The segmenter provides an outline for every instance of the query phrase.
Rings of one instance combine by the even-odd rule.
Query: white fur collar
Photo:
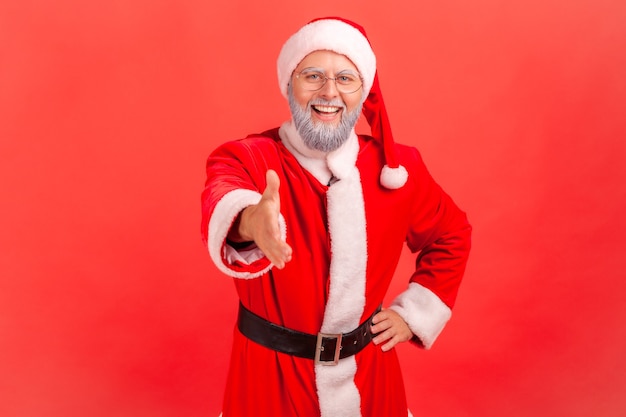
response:
[[[321,184],[327,184],[333,175],[338,179],[345,179],[351,171],[351,168],[355,166],[359,150],[358,138],[353,128],[348,139],[340,148],[332,152],[326,153],[308,148],[304,143],[296,128],[292,120],[283,123],[279,130],[279,135],[286,148],[295,156],[299,163],[317,179]]]

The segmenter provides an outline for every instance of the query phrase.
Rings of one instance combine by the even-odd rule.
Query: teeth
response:
[[[314,106],[315,109],[321,112],[326,113],[334,113],[338,111],[339,111],[339,107],[329,106]]]

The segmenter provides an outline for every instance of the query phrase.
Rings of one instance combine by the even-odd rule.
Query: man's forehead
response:
[[[300,62],[297,67],[302,67],[309,64],[321,66],[328,65],[340,66],[344,69],[351,69],[358,70],[355,64],[345,55],[329,50],[324,49],[322,50],[315,50],[306,55]]]

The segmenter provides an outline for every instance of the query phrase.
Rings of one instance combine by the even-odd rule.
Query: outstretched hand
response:
[[[239,238],[245,241],[254,241],[257,246],[265,255],[270,261],[275,266],[280,269],[284,268],[286,262],[290,262],[292,255],[292,248],[281,238],[279,224],[278,220],[280,212],[280,198],[279,194],[280,180],[276,172],[272,170],[268,170],[266,174],[266,187],[258,204],[249,206],[242,211],[238,227]]]

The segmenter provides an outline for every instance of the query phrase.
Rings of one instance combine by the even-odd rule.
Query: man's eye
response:
[[[343,85],[350,85],[355,84],[359,82],[359,78],[356,76],[352,74],[342,74],[337,77],[337,82]]]
[[[321,74],[317,73],[307,73],[309,74],[305,74],[305,79],[308,81],[315,82],[321,80],[322,78]]]

